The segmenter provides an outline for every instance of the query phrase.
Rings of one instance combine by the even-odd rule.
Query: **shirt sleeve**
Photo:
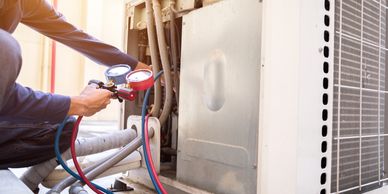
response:
[[[27,87],[23,87],[17,83],[11,88],[7,98],[6,103],[0,112],[0,120],[4,120],[11,121],[15,120],[18,121],[35,121],[39,122],[60,123],[66,116],[68,112],[70,105],[70,97],[55,94],[45,93],[38,91],[34,91]]]
[[[47,36],[72,48],[78,51],[95,62],[99,64],[110,66],[117,64],[128,64],[133,69],[135,68],[138,62],[136,59],[124,53],[115,47],[104,43],[82,31],[66,21],[64,17],[61,13],[56,12],[54,8],[45,0],[23,0],[22,3],[23,14],[21,22],[26,25]]]

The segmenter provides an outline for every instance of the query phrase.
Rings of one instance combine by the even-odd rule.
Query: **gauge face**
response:
[[[107,73],[108,73],[109,77],[110,76],[122,75],[127,73],[131,70],[127,67],[121,66],[117,66],[119,67],[116,67],[109,69]]]
[[[126,77],[131,71],[131,67],[127,65],[123,64],[119,64],[111,67],[105,71],[105,76],[107,80],[108,81],[112,82],[117,85],[128,83],[126,81]]]
[[[145,69],[140,69],[142,70],[137,70],[132,72],[127,75],[127,81],[132,89],[135,91],[140,91],[145,90],[153,86],[154,80],[152,71]]]
[[[144,81],[148,79],[152,76],[152,73],[149,71],[142,71],[144,70],[140,71],[134,72],[132,74],[128,75],[127,80],[129,82],[139,82]]]

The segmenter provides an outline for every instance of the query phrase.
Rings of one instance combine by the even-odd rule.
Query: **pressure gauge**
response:
[[[133,71],[127,75],[126,79],[132,89],[137,91],[141,90],[145,90],[153,86],[154,81],[153,76],[153,74],[151,70],[144,69],[141,69]]]
[[[109,68],[105,71],[105,75],[107,80],[112,82],[116,85],[125,84],[127,83],[126,77],[131,71],[131,67],[127,65],[123,64],[117,64],[119,65],[115,65]]]

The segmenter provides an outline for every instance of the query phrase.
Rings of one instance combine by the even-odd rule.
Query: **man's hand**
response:
[[[111,97],[113,93],[109,91],[104,89],[97,89],[98,85],[92,84],[87,86],[86,86],[79,96],[75,96],[71,97],[71,101],[70,108],[68,114],[69,115],[90,116],[91,116],[103,109],[107,108],[106,107],[110,102]]]
[[[152,67],[140,62],[138,62],[137,67],[136,65],[135,70],[142,69],[147,69],[152,71]]]

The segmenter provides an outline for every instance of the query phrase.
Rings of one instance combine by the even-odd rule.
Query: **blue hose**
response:
[[[151,91],[151,88],[147,89],[144,99],[142,107],[141,120],[141,125],[143,133],[142,138],[143,143],[142,145],[144,154],[145,162],[146,166],[152,182],[158,194],[162,194],[162,193],[158,185],[157,184],[155,179],[156,179],[151,172],[150,161],[146,153],[145,140],[145,138],[149,138],[144,136],[145,126],[145,116],[147,111],[146,108],[148,103],[148,99]],[[155,76],[154,80],[156,80],[162,75],[163,71],[161,71]]]
[[[68,119],[68,117],[67,116],[57,129],[54,145],[55,150],[55,154],[58,161],[65,171],[66,171],[71,175],[78,180],[82,181],[81,177],[70,169],[63,160],[61,155],[59,147],[60,137],[62,133],[62,131]],[[114,193],[96,184],[92,183],[96,188],[105,193],[109,194],[113,194]]]

